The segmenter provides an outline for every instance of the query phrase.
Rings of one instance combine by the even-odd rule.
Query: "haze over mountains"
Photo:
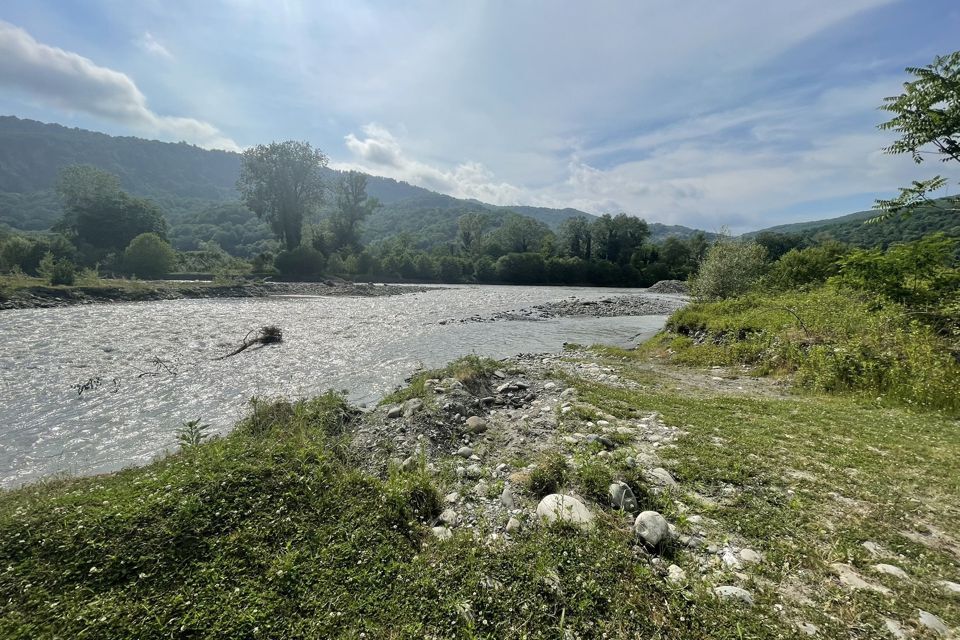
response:
[[[210,238],[239,249],[269,235],[269,230],[236,202],[235,184],[240,166],[240,154],[216,150],[207,150],[184,143],[167,143],[132,137],[119,137],[9,116],[0,116],[0,224],[19,230],[38,231],[49,229],[62,213],[53,189],[58,171],[69,164],[87,163],[119,175],[123,187],[133,194],[156,200],[171,221],[173,241],[186,249],[199,226]],[[452,197],[389,178],[370,175],[366,191],[384,205],[365,222],[365,241],[375,241],[403,232],[416,236],[423,245],[445,241],[456,236],[457,218],[465,213],[483,211],[497,217],[512,211],[540,220],[555,230],[567,217],[592,215],[572,208],[560,209],[524,206],[499,206]],[[868,210],[835,219],[771,227],[768,231],[813,235],[824,232],[854,244],[873,245],[916,237],[920,233],[940,228],[953,235],[960,235],[960,225],[947,213],[921,213],[907,221],[865,228],[861,222],[872,215]],[[688,237],[697,230],[678,225],[664,225],[648,219],[652,241],[657,242],[671,236]],[[327,169],[332,184],[339,172]],[[229,234],[218,227],[230,224]]]

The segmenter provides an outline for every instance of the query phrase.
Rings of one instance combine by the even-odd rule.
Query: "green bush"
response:
[[[793,248],[783,255],[773,264],[763,281],[764,285],[773,290],[783,291],[804,286],[821,284],[840,272],[839,260],[846,251],[844,245],[834,242],[829,242],[822,245],[801,249]]]
[[[704,301],[725,299],[741,295],[749,291],[762,277],[766,268],[766,249],[756,242],[722,237],[709,248],[696,274],[690,280],[689,291],[696,299]]]
[[[280,252],[274,260],[274,265],[282,276],[289,278],[317,278],[323,275],[326,265],[326,260],[322,253],[310,247],[302,246],[292,250]]]
[[[581,464],[577,469],[576,474],[577,484],[583,495],[601,504],[607,504],[609,500],[609,487],[614,478],[612,470],[598,458],[590,458]]]
[[[52,253],[49,252],[45,254],[38,267],[38,275],[47,280],[50,285],[62,285],[71,286],[75,283],[76,271],[75,265],[70,261],[62,258],[57,260]]]
[[[161,277],[169,273],[175,266],[177,257],[175,252],[168,242],[155,233],[144,233],[135,237],[126,249],[123,256],[123,266],[126,273],[142,277],[151,278]]]
[[[541,498],[549,494],[556,493],[567,483],[570,472],[569,466],[564,458],[559,454],[548,454],[534,467],[526,481],[526,488],[534,495]]]

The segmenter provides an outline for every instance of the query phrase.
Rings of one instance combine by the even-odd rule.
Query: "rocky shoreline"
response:
[[[462,382],[452,377],[425,380],[424,394],[365,412],[352,435],[352,446],[372,474],[387,475],[391,467],[408,470],[423,464],[428,472],[451,480],[445,490],[443,511],[430,524],[433,537],[447,539],[460,530],[481,538],[508,541],[523,529],[560,518],[579,528],[591,528],[597,518],[616,521],[638,539],[632,552],[670,583],[683,584],[692,578],[676,563],[681,555],[691,559],[682,564],[698,567],[699,579],[710,585],[717,597],[752,606],[748,575],[764,562],[762,554],[750,548],[749,543],[705,514],[719,505],[735,503],[739,489],[729,485],[715,495],[696,495],[704,506],[703,513],[690,512],[678,498],[686,489],[671,473],[670,449],[684,431],[665,424],[657,412],[635,411],[627,418],[618,418],[579,398],[577,389],[565,381],[583,380],[614,387],[635,388],[640,385],[595,362],[589,352],[569,351],[562,354],[527,354],[505,359],[489,377]],[[562,462],[571,474],[585,467],[609,470],[610,481],[592,495],[536,491],[536,475],[549,455]],[[683,513],[683,522],[669,522],[663,513]]]
[[[646,293],[605,298],[598,300],[586,300],[573,296],[564,300],[549,302],[522,309],[498,312],[488,316],[475,315],[467,318],[450,318],[439,321],[440,324],[491,322],[517,320],[537,321],[563,317],[610,317],[656,315],[668,315],[688,304],[687,296],[679,294],[650,295]]]
[[[40,286],[19,289],[9,294],[0,293],[0,310],[39,308],[55,308],[77,305],[186,299],[233,298],[249,298],[279,296],[352,296],[373,297],[405,294],[432,290],[437,288],[412,285],[372,284],[351,283],[342,281],[313,282],[265,282],[223,285],[200,283],[194,284],[159,282],[153,281],[115,286],[107,285],[95,286],[54,287]]]

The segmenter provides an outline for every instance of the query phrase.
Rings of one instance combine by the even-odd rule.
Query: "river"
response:
[[[199,419],[212,425],[213,432],[226,432],[242,415],[250,397],[309,397],[330,389],[345,390],[355,403],[374,403],[421,366],[434,367],[469,353],[499,358],[519,353],[558,351],[564,342],[634,344],[661,329],[667,316],[641,316],[439,323],[443,320],[507,311],[574,296],[587,301],[636,292],[632,290],[546,287],[465,286],[387,297],[280,297],[245,299],[180,300],[5,311],[0,316],[0,486],[11,487],[57,473],[87,475],[145,463],[176,447],[175,429],[185,420]],[[244,352],[226,360],[216,360],[236,347],[248,331],[271,323],[283,328],[283,344]],[[91,387],[80,393],[76,385]]]

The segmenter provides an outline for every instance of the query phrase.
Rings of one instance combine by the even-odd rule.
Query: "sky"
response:
[[[105,132],[235,150],[274,140],[306,140],[327,153],[334,168],[363,170],[456,196],[497,204],[572,207],[596,214],[625,212],[655,222],[737,232],[789,222],[830,217],[869,208],[875,198],[894,195],[898,186],[939,173],[955,178],[957,169],[882,154],[893,135],[876,128],[888,115],[877,109],[885,97],[900,92],[907,66],[923,66],[960,45],[960,0],[620,0],[429,1],[211,0],[5,0],[0,6],[0,113]]]

